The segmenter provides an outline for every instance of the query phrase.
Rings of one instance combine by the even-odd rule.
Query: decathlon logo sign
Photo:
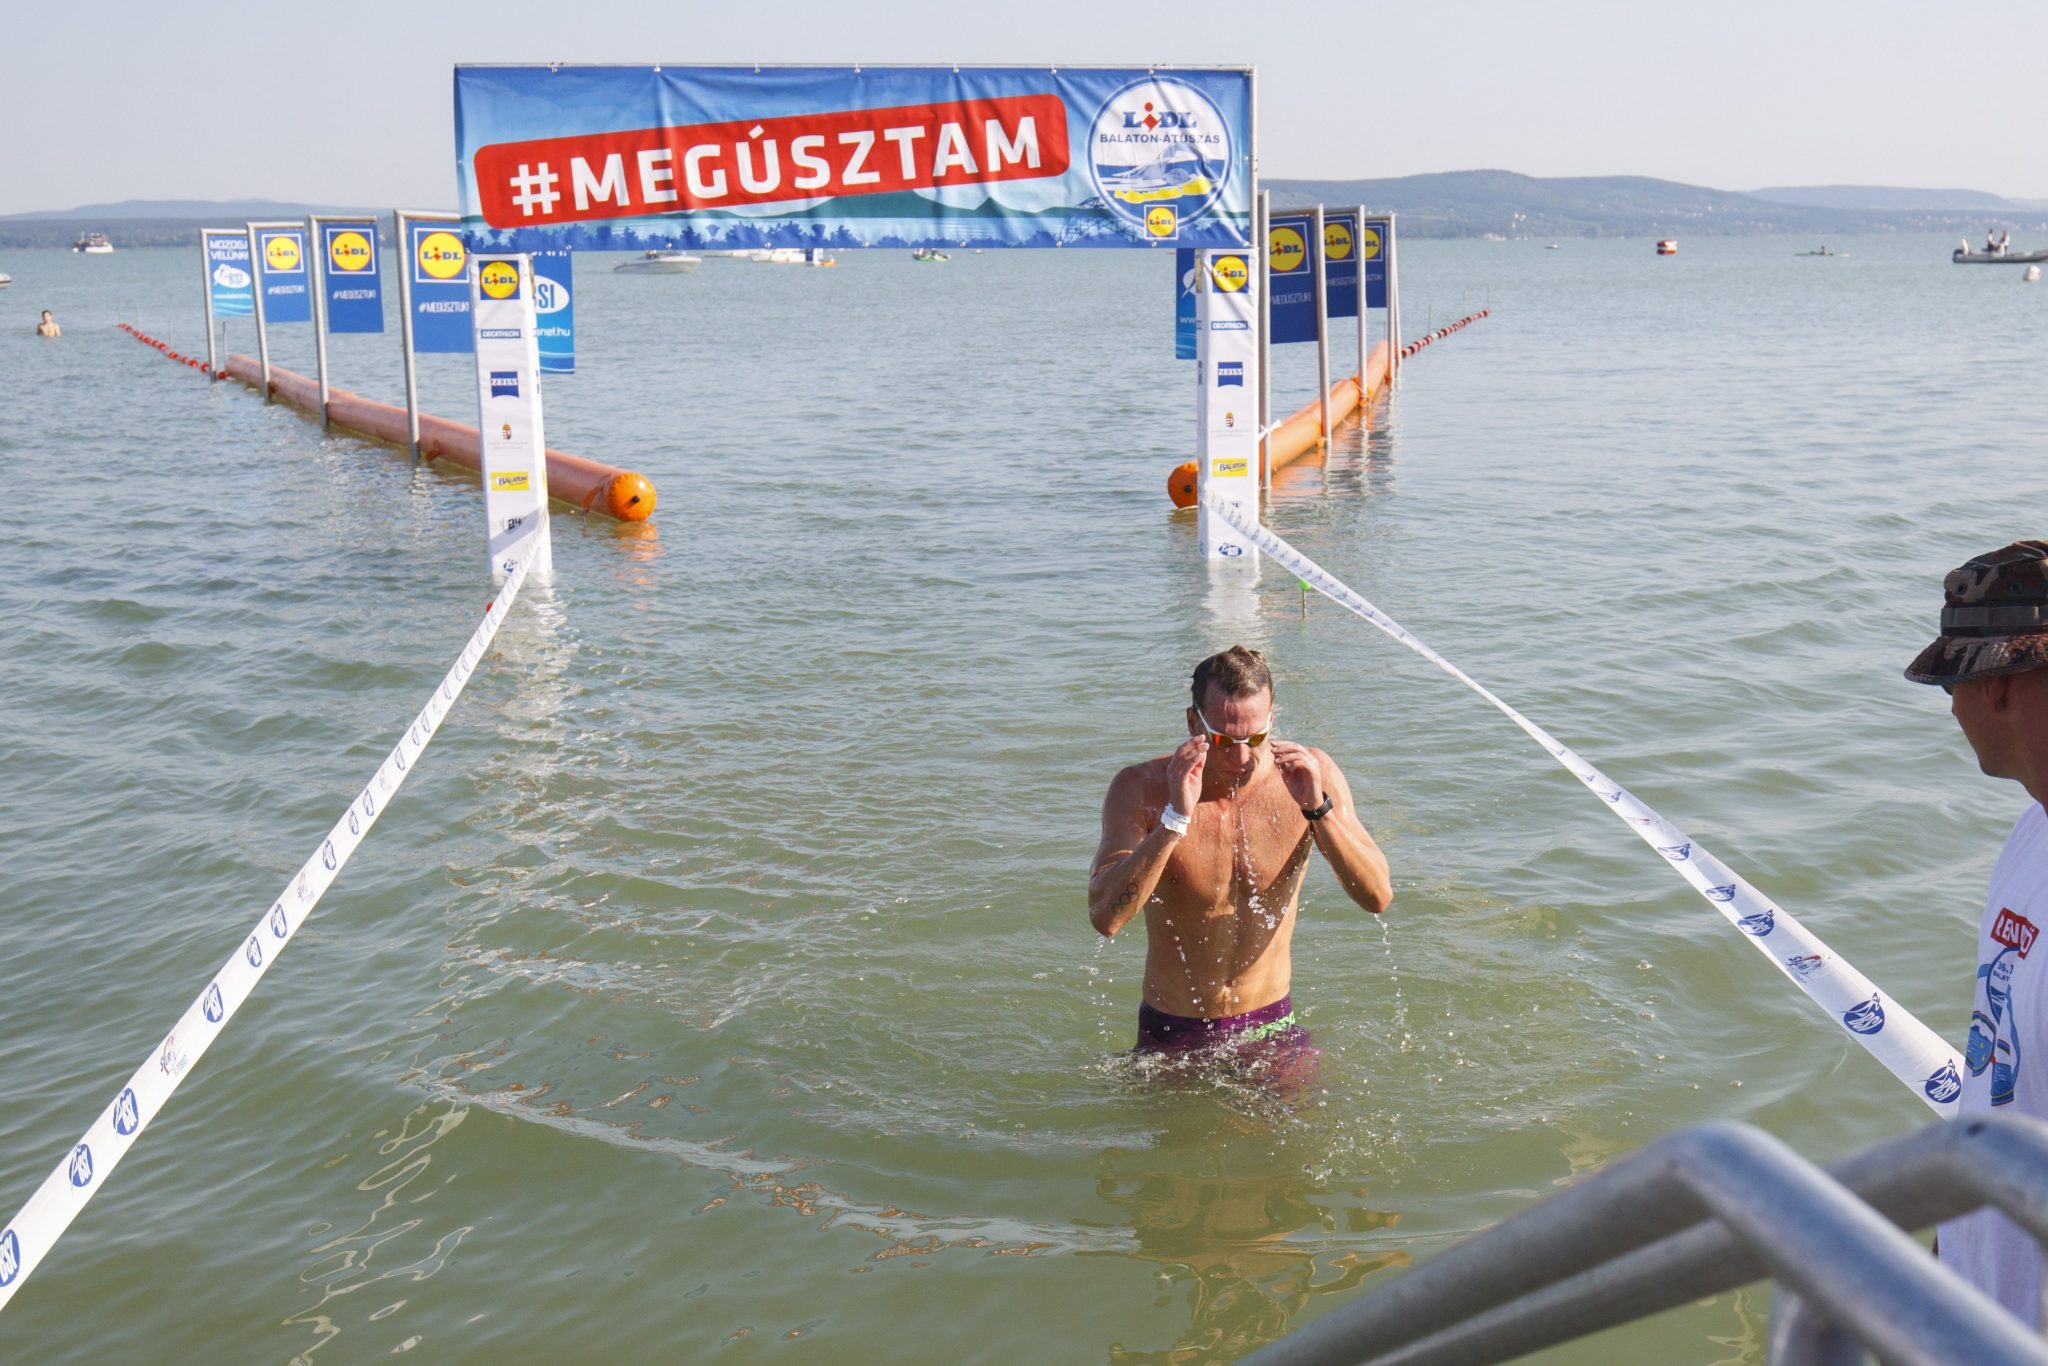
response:
[[[510,398],[517,399],[520,395],[517,371],[492,371],[489,375],[489,395],[494,398]]]
[[[1150,209],[1159,204],[1172,205],[1181,224],[1197,217],[1219,198],[1230,178],[1235,153],[1224,117],[1207,95],[1185,82],[1170,76],[1147,76],[1125,86],[1107,100],[1094,118],[1088,138],[1088,170],[1100,202],[1120,221],[1145,232]]]

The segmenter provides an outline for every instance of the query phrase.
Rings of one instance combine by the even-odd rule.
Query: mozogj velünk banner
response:
[[[254,287],[248,238],[245,231],[203,229],[202,234],[205,250],[212,310],[216,318],[252,316],[254,311]]]
[[[772,67],[458,66],[454,75],[460,209],[472,247],[490,250],[912,246],[1248,247],[1251,214],[1250,68]]]

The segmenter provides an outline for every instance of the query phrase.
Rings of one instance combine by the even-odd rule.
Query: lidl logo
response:
[[[263,253],[266,266],[270,271],[280,273],[296,273],[302,269],[302,253],[298,237],[294,234],[280,234],[266,235],[263,245]]]
[[[497,260],[488,262],[482,267],[479,279],[480,289],[486,297],[496,300],[508,300],[516,297],[519,289],[519,270],[512,262]]]
[[[343,273],[363,273],[374,269],[375,261],[374,250],[364,233],[352,230],[335,233],[329,240],[329,257],[333,270]]]
[[[1145,228],[1148,236],[1154,239],[1170,240],[1178,236],[1178,209],[1172,205],[1158,204],[1148,208],[1145,215]]]
[[[530,490],[530,475],[523,471],[494,471],[491,475],[491,489],[499,492],[526,491]]]
[[[1354,242],[1350,227],[1346,224],[1338,222],[1328,222],[1325,226],[1324,240],[1326,257],[1332,261],[1341,261],[1349,258],[1353,250]]]
[[[1368,260],[1378,259],[1381,253],[1381,237],[1377,229],[1367,226],[1362,229],[1363,249],[1363,259]]]
[[[1215,288],[1223,292],[1239,292],[1247,287],[1250,277],[1248,266],[1243,258],[1235,255],[1227,255],[1213,259],[1211,266],[1211,275]]]
[[[466,249],[460,237],[447,231],[433,231],[419,238],[416,252],[418,268],[423,275],[433,280],[453,280],[463,275],[467,267]]]
[[[1298,271],[1304,268],[1307,262],[1305,241],[1301,233],[1294,228],[1283,226],[1272,228],[1269,233],[1269,265],[1272,272],[1278,274]]]

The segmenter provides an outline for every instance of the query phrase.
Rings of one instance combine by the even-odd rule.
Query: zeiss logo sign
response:
[[[1235,386],[1244,387],[1244,366],[1242,362],[1219,362],[1217,366],[1217,387]]]
[[[489,392],[491,397],[496,397],[519,398],[518,375],[516,371],[492,371],[489,375]]]
[[[74,1187],[83,1188],[91,1182],[93,1175],[93,1162],[88,1144],[80,1143],[75,1148],[69,1163],[69,1178]]]
[[[1885,1017],[1879,996],[1874,994],[1869,1000],[1853,1007],[1842,1016],[1843,1023],[1852,1032],[1862,1035],[1873,1035],[1884,1029]]]
[[[1922,1088],[1929,1099],[1939,1104],[1946,1104],[1958,1098],[1962,1089],[1961,1080],[1953,1064],[1945,1064],[1928,1077]]]
[[[132,1088],[124,1088],[113,1104],[112,1123],[116,1133],[123,1136],[133,1135],[139,1127],[139,1111],[138,1102]]]

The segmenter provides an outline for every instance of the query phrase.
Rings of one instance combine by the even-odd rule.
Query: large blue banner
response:
[[[326,321],[329,333],[381,333],[384,329],[380,270],[376,221],[368,220],[320,224]]]
[[[465,243],[452,224],[408,223],[403,268],[410,271],[409,286],[412,313],[413,349],[416,353],[469,353],[474,351],[469,280],[471,267]]]
[[[1250,71],[967,67],[457,66],[454,79],[459,199],[471,245],[495,250],[890,246],[1247,247],[1250,216]]]
[[[285,229],[256,229],[257,282],[263,293],[263,316],[266,325],[311,322],[311,294],[308,286],[309,272],[306,257],[306,231],[302,228]]]
[[[1271,343],[1278,344],[1317,341],[1318,335],[1314,290],[1316,248],[1313,216],[1303,215],[1275,215],[1269,220],[1268,267],[1270,305]]]
[[[569,374],[575,371],[574,320],[573,294],[571,289],[573,253],[565,250],[537,252],[532,255],[539,364],[542,374]]]
[[[1326,299],[1326,313],[1329,318],[1357,317],[1359,309],[1358,266],[1358,215],[1354,213],[1325,213],[1324,248]]]
[[[1175,359],[1192,360],[1197,358],[1198,302],[1196,294],[1196,254],[1193,248],[1179,248],[1175,253],[1176,306],[1175,311]]]
[[[1383,308],[1387,307],[1386,267],[1387,253],[1385,247],[1392,234],[1391,221],[1386,218],[1367,217],[1362,230],[1360,255],[1364,264],[1366,300],[1367,307]]]
[[[203,230],[203,238],[213,315],[217,318],[253,316],[254,308],[253,277],[250,270],[250,250],[246,231],[225,231]]]

